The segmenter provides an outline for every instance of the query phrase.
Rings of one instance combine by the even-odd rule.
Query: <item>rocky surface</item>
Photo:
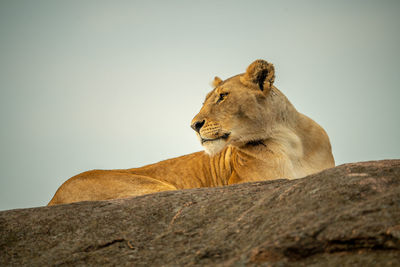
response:
[[[279,180],[253,183],[224,187],[165,192],[128,199],[96,202],[86,202],[48,207],[14,210],[0,212],[0,266],[92,265],[145,266],[164,265],[168,266],[195,265],[230,266],[256,265],[273,266],[400,266],[400,160],[381,161],[347,164],[298,180]]]

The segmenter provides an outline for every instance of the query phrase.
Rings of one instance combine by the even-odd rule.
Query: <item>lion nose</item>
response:
[[[199,133],[200,130],[205,123],[205,120],[201,121],[198,121],[192,124],[191,127],[192,129]]]

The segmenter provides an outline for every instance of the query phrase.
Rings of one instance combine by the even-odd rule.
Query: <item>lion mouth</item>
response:
[[[225,140],[228,139],[229,135],[230,137],[230,133],[226,133],[223,135],[213,139],[201,138],[201,144],[203,144],[207,142],[209,142],[216,141],[221,139]]]

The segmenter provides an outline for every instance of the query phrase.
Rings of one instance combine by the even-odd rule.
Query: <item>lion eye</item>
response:
[[[218,98],[217,103],[222,102],[220,101],[224,100],[224,98],[230,93],[221,93],[219,96],[219,100]]]

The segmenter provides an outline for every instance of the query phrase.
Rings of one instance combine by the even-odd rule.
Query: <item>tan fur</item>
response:
[[[122,198],[163,191],[191,188],[220,186],[239,183],[284,178],[299,178],[335,166],[328,135],[317,123],[297,111],[283,94],[273,85],[275,74],[273,65],[263,60],[257,60],[248,67],[246,72],[223,81],[216,76],[213,83],[215,87],[207,96],[203,106],[191,123],[207,152],[198,152],[143,167],[123,170],[97,170],[85,172],[69,179],[59,188],[49,205],[83,201]]]
[[[217,76],[215,76],[213,81],[212,84],[213,87],[216,87],[223,82],[222,79]]]

